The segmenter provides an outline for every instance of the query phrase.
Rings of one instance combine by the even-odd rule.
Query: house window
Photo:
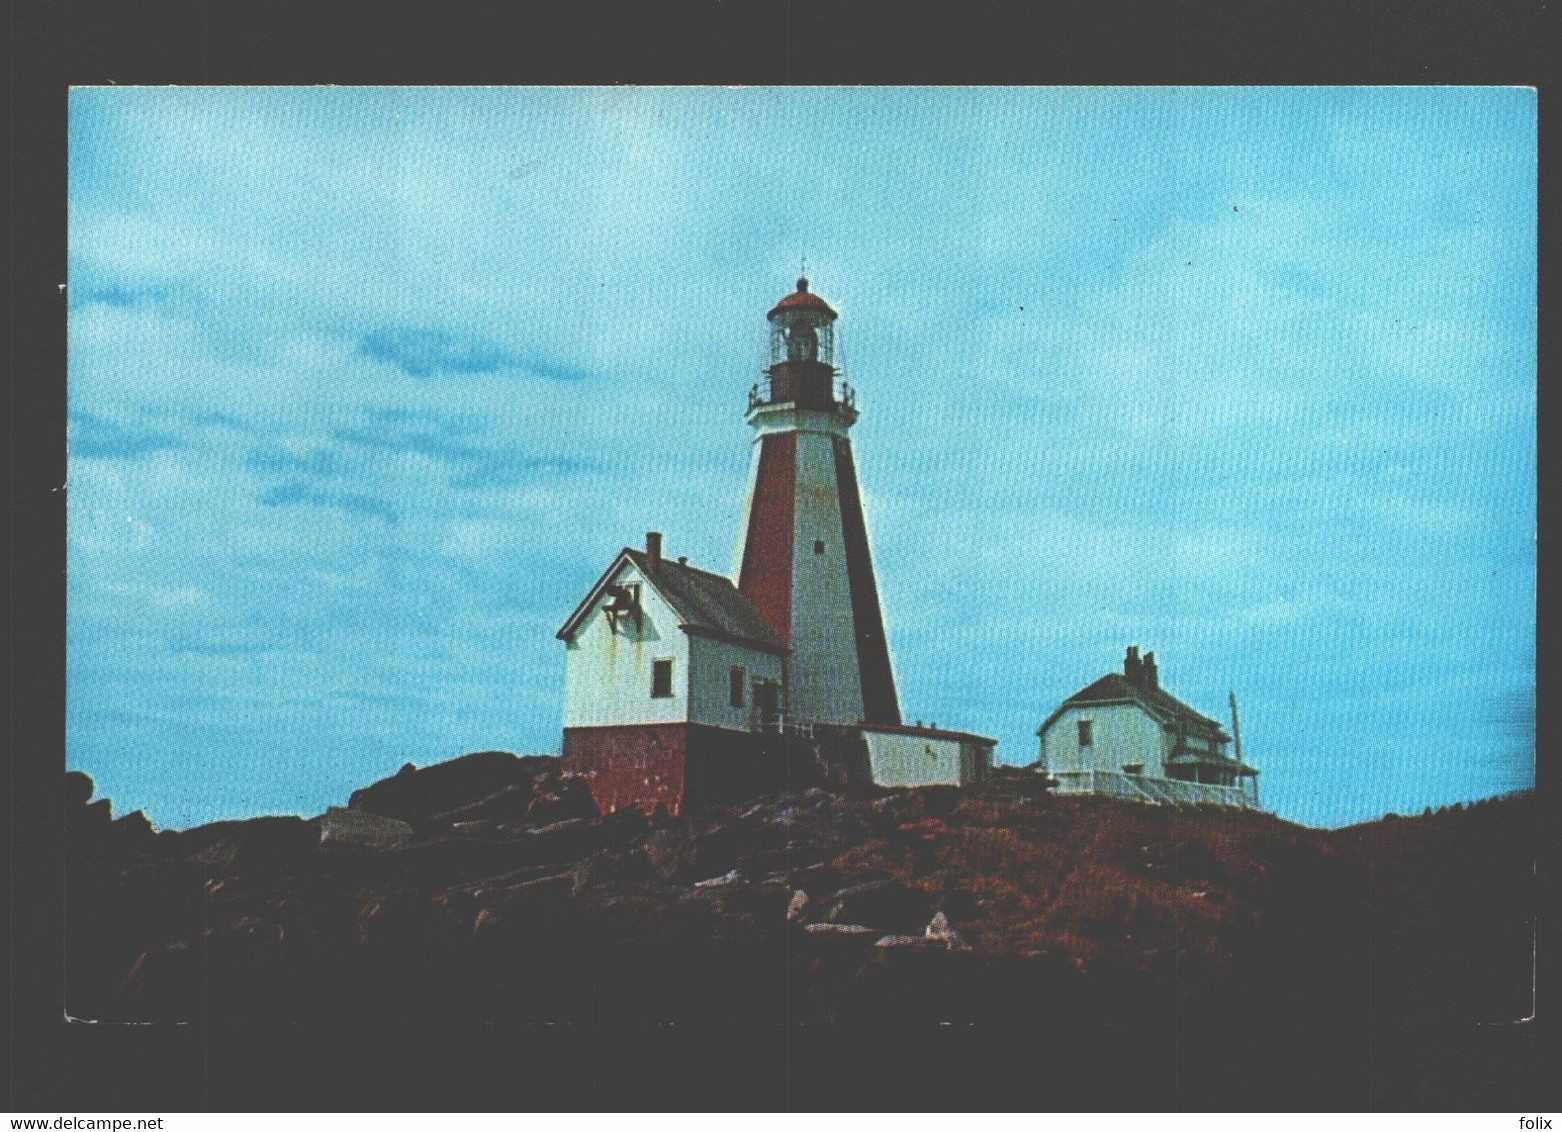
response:
[[[1091,746],[1093,741],[1092,732],[1092,720],[1080,720],[1078,723],[1078,746],[1082,748]]]
[[[729,676],[729,701],[731,706],[742,708],[745,703],[746,670],[742,667],[735,666],[730,669]]]
[[[825,551],[825,543],[821,540],[815,540],[813,544],[813,553],[816,555],[823,555]]]
[[[653,661],[651,697],[656,698],[669,698],[673,696],[672,683],[673,660],[669,659],[658,659]]]

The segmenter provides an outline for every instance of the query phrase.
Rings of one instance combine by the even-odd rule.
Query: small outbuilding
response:
[[[859,729],[865,744],[872,781],[877,785],[894,788],[936,785],[970,785],[984,780],[991,770],[996,740],[970,733],[939,729],[935,726],[862,725]]]

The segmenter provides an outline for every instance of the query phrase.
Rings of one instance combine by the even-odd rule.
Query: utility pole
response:
[[[1243,765],[1237,706],[1234,690],[1230,690],[1230,704],[1232,731],[1235,757],[1240,769]]]

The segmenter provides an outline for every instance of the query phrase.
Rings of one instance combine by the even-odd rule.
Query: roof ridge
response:
[[[714,571],[691,565],[687,562],[681,562],[664,558],[655,560],[658,565],[667,565],[701,574],[727,583],[736,587],[729,576]]]
[[[1158,685],[1145,687],[1122,673],[1113,671],[1107,673],[1093,681],[1065,700],[1065,704],[1093,702],[1094,697],[1126,694],[1149,710],[1189,716],[1198,721],[1220,728],[1219,721],[1199,711]],[[1097,686],[1110,682],[1110,687],[1097,690]],[[1087,692],[1091,693],[1092,699],[1084,699]]]
[[[636,557],[660,565],[675,566],[682,569],[688,570],[731,583],[731,579],[726,575],[695,566],[686,561],[681,561],[663,556],[653,559],[642,549],[624,547],[625,551]]]

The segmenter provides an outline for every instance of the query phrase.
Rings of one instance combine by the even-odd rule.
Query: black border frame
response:
[[[1040,5],[974,0],[958,5],[807,0],[670,0],[664,3],[579,2],[509,9],[465,1],[367,4],[293,0],[221,5],[195,0],[19,0],[13,10],[11,436],[12,571],[11,936],[9,1107],[14,1112],[553,1110],[1167,1110],[1213,1108],[1555,1111],[1556,995],[1554,901],[1542,921],[1541,1017],[1532,1025],[1362,1033],[1204,1033],[1191,1021],[1169,1033],[996,1033],[965,1027],[867,1034],[814,1029],[709,1032],[666,1027],[599,1032],[478,1026],[453,1030],[271,1027],[67,1025],[61,1013],[60,902],[64,693],[64,449],[65,107],[69,84],[791,83],[1124,85],[1453,84],[1531,85],[1540,89],[1543,172],[1556,172],[1542,60],[1558,29],[1542,0],[1379,0],[1359,3],[1106,0]],[[1246,1088],[1195,1083],[1169,1049],[1253,1049],[1252,1062],[1271,1067]],[[1539,649],[1539,797],[1551,814],[1550,650]],[[1555,177],[1542,176],[1541,296],[1555,288]],[[1043,1056],[1075,1068],[1063,1090],[1043,1091],[1034,1068]],[[1554,462],[1541,446],[1541,510],[1553,499]],[[1555,541],[1541,528],[1541,578]],[[1541,590],[1541,626],[1552,603]]]

